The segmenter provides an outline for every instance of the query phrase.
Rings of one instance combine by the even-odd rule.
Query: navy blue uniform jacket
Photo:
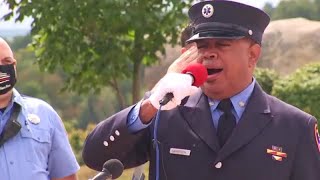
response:
[[[256,84],[245,110],[240,120],[227,143],[221,149],[218,142],[209,107],[207,97],[200,91],[190,97],[184,106],[179,106],[171,111],[162,111],[159,123],[158,136],[160,143],[161,162],[160,167],[160,180],[167,180],[320,180],[320,154],[315,134],[316,119],[312,116],[267,94]],[[127,117],[133,105],[119,112],[98,124],[96,128],[89,134],[84,145],[83,158],[86,165],[96,170],[101,171],[104,161],[115,158],[123,162],[125,168],[135,167],[150,160],[149,179],[155,179],[155,150],[152,145],[153,133],[153,125],[136,133],[129,133],[127,126]],[[169,151],[173,148],[186,150],[190,150],[190,155],[181,155]]]

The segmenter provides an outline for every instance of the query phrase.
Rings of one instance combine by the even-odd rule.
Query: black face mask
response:
[[[0,65],[0,95],[2,95],[6,93],[11,90],[14,86],[16,82],[16,78],[14,66],[13,64],[8,64],[10,65]]]

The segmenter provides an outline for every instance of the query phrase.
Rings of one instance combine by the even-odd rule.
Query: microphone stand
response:
[[[134,169],[133,175],[131,180],[144,180],[145,178],[145,174],[143,172],[144,166],[142,165],[139,166]]]
[[[91,179],[88,180],[109,180],[110,179],[111,180],[112,179],[112,175],[109,173],[103,172],[99,172],[98,174]]]

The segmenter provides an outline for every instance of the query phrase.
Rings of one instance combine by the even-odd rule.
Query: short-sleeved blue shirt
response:
[[[54,178],[60,178],[74,174],[79,170],[79,166],[74,155],[68,139],[66,131],[60,118],[53,108],[48,103],[36,98],[21,96],[14,88],[12,101],[3,113],[0,112],[0,134],[3,130],[3,128],[10,116],[14,102],[21,106],[21,110],[17,120],[22,125],[20,132],[3,144],[0,148],[0,179],[11,180],[48,180]]]

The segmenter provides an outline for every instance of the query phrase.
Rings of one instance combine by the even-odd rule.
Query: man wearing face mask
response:
[[[16,60],[14,59],[12,51],[8,44],[0,37],[0,169],[1,179],[12,180],[77,180],[76,173],[80,168],[73,153],[66,134],[62,121],[58,115],[50,105],[43,101],[35,98],[23,96],[14,88],[16,81]]]

